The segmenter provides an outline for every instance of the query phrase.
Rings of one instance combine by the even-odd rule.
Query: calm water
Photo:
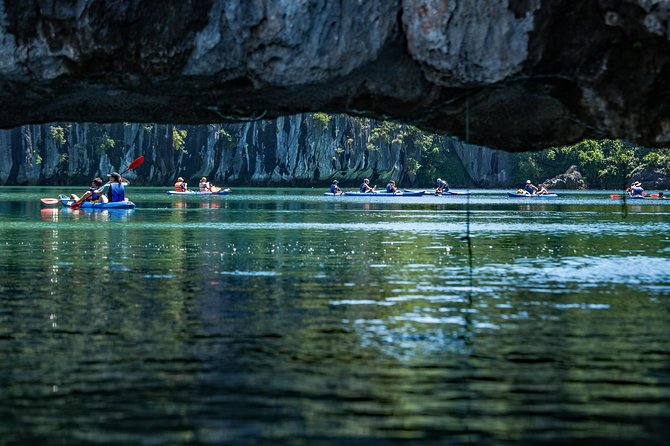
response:
[[[40,206],[39,197],[54,197],[64,190],[53,188],[1,188],[0,193],[0,444],[317,444],[665,444],[670,432],[670,201],[629,202],[625,208],[605,192],[565,194],[552,202],[503,198],[504,191],[480,191],[471,198],[468,214],[465,197],[367,198],[324,197],[318,189],[238,189],[228,197],[169,198],[162,189],[128,188],[129,197],[139,206],[135,211],[80,211]],[[471,262],[466,237],[468,216],[472,246]]]

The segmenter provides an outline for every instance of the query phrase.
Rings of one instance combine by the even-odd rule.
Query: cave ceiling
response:
[[[0,128],[56,121],[97,122],[153,122],[193,124],[255,120],[306,112],[340,113],[412,124],[426,130],[453,135],[469,142],[512,151],[531,150],[593,138],[621,138],[649,146],[665,146],[670,140],[670,104],[666,96],[670,77],[669,2],[648,0],[458,0],[308,0],[98,1],[0,1]]]

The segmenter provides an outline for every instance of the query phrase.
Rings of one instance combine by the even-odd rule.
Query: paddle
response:
[[[131,162],[126,169],[121,172],[121,176],[130,170],[134,170],[144,162],[144,156],[140,156]],[[76,202],[70,205],[69,207],[74,210],[79,209],[83,202],[81,199],[79,202]],[[111,183],[107,182],[106,184],[101,187],[103,187]]]
[[[45,204],[48,205],[58,204],[60,201],[59,199],[51,198],[41,198],[40,201]]]

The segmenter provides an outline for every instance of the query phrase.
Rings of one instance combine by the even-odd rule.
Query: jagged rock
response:
[[[566,172],[544,182],[540,184],[547,189],[558,189],[579,190],[583,190],[589,188],[581,173],[577,170],[577,166],[573,165]]]
[[[449,133],[474,144],[511,150],[525,150],[575,142],[584,138],[625,138],[648,146],[670,142],[670,113],[664,93],[670,68],[670,44],[667,38],[667,2],[663,0],[597,0],[576,2],[571,0],[365,0],[314,2],[306,0],[213,0],[206,2],[145,0],[118,2],[46,0],[0,1],[0,127],[9,128],[24,124],[60,121],[206,123],[269,118],[317,110],[404,121],[426,129]]]
[[[637,181],[641,182],[644,188],[649,190],[653,189],[666,190],[670,189],[670,176],[667,172],[659,171],[638,170],[633,173],[631,179],[630,183]]]

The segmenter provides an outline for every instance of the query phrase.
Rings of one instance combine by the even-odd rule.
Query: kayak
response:
[[[169,191],[165,192],[169,195],[186,196],[197,196],[220,195],[225,195],[230,193],[232,189],[224,189],[214,192],[187,191],[183,192],[177,191]]]
[[[662,200],[668,198],[664,196],[659,196],[658,192],[653,194],[639,195],[635,195],[611,194],[610,197],[612,199],[623,199],[625,196],[625,199],[634,199],[657,200]]]
[[[385,192],[370,193],[352,192],[344,192],[345,196],[372,197],[405,197],[412,196],[410,197],[422,196],[424,195],[423,191],[417,192],[408,192],[406,191],[404,192],[389,193]]]
[[[554,193],[544,194],[526,194],[507,192],[508,197],[515,198],[543,198],[547,199],[552,198],[556,198],[559,196],[558,195]]]
[[[132,201],[112,202],[105,203],[97,202],[93,202],[85,201],[80,205],[79,209],[94,209],[99,210],[122,209],[135,209],[135,205]],[[68,207],[74,203],[74,200],[70,199],[65,196],[61,195],[60,200],[64,207]]]
[[[457,192],[453,191],[449,190],[451,191],[445,191],[440,194],[442,196],[467,196],[472,194],[469,192]],[[405,189],[404,192],[407,193],[420,193],[423,195],[430,195],[435,196],[435,192],[434,191],[426,190],[419,191],[409,190]]]

